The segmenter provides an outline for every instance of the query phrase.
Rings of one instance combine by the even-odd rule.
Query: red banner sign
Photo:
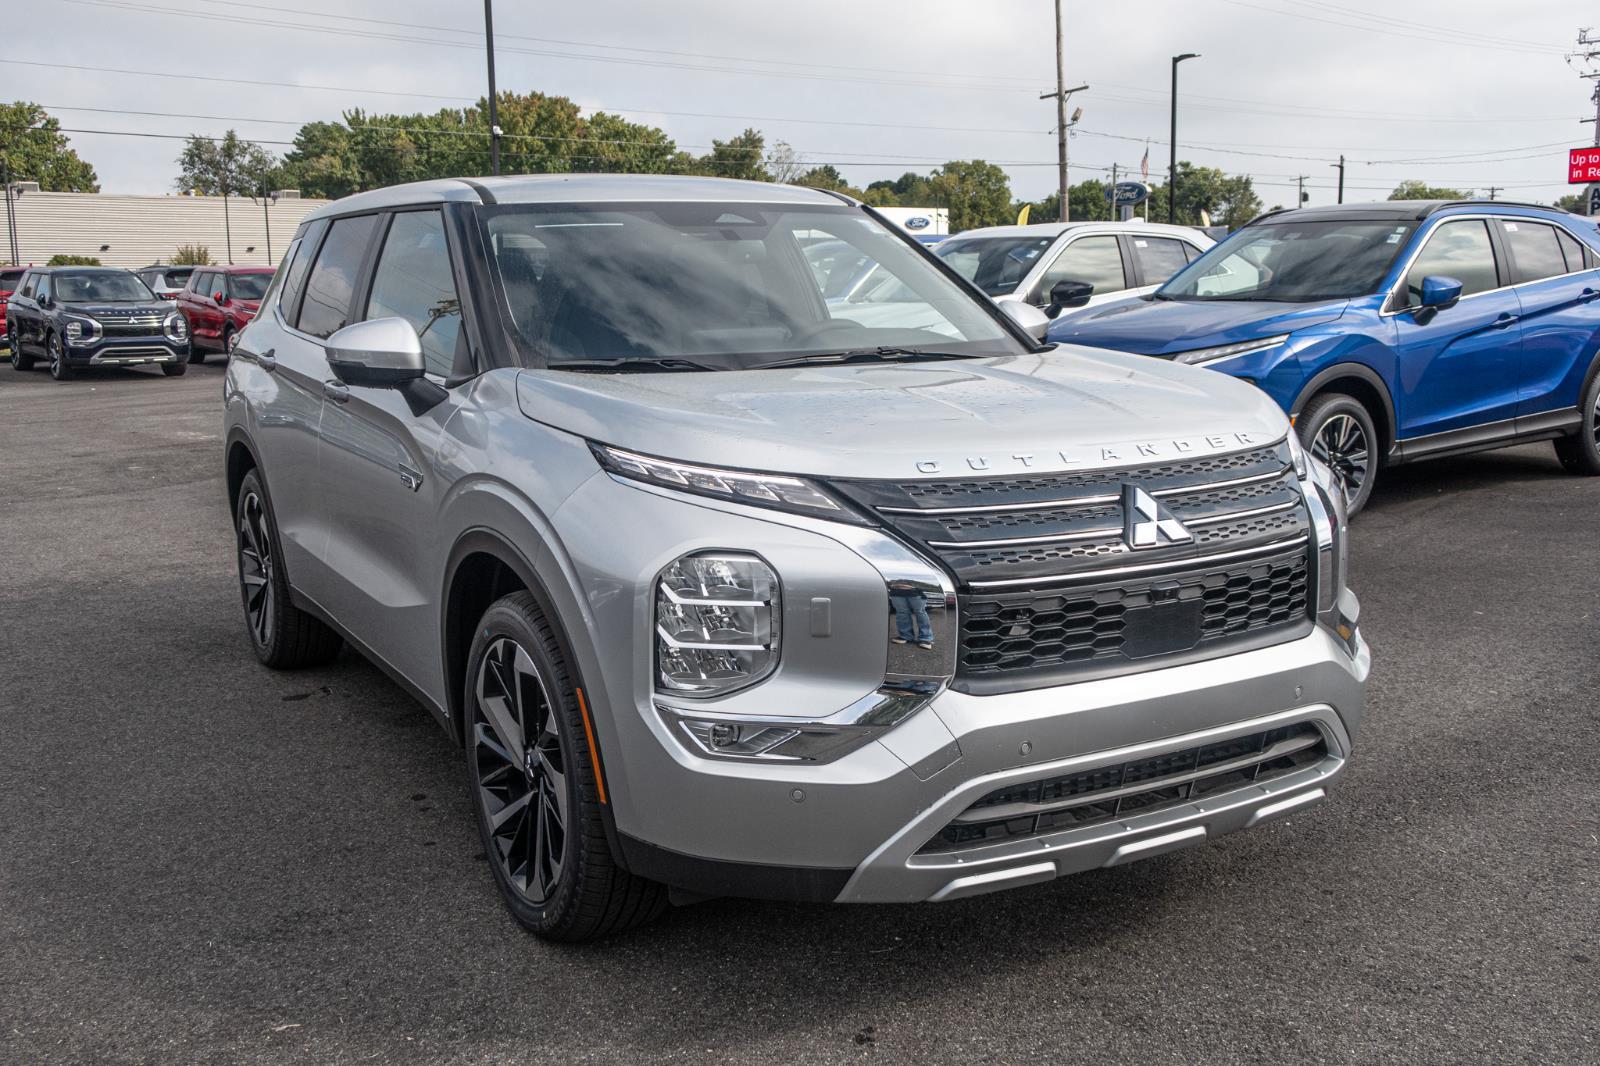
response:
[[[1573,148],[1569,152],[1569,184],[1585,184],[1593,182],[1600,182],[1600,147]]]

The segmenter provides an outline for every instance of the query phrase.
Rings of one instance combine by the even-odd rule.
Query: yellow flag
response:
[[[1020,226],[1028,224],[1031,208],[1031,203],[1024,205],[1018,214],[1016,224]]]

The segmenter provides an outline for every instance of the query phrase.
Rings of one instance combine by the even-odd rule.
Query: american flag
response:
[[[1141,162],[1141,180],[1147,182],[1149,178],[1149,164],[1148,145],[1147,143]]]

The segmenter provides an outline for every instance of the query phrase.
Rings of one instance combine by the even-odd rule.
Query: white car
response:
[[[1092,307],[1120,297],[1149,293],[1216,242],[1194,228],[1131,220],[1126,222],[1076,222],[994,227],[966,231],[941,242],[930,250],[998,303],[1023,301],[1042,308],[1053,318],[1066,308]],[[1060,282],[1074,282],[1089,286],[1087,294],[1077,288],[1070,299],[1058,302],[1051,295]]]

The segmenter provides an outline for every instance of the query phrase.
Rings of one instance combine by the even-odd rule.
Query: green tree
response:
[[[862,191],[853,188],[833,164],[824,164],[809,169],[795,179],[795,183],[803,186],[840,192],[859,198],[863,195]]]
[[[1587,196],[1585,191],[1579,191],[1557,198],[1552,206],[1558,209],[1580,214],[1584,213],[1587,208]]]
[[[262,194],[278,170],[278,161],[258,145],[240,138],[231,128],[221,139],[190,135],[178,160],[180,174],[175,184],[180,191],[192,190],[201,194],[219,196],[223,199],[228,262],[232,263],[229,198],[241,194],[251,196]]]
[[[206,245],[183,244],[178,246],[170,261],[171,265],[178,266],[186,265],[193,266],[205,266],[214,264]]]
[[[26,180],[38,182],[43,191],[99,192],[99,184],[93,167],[77,155],[60,131],[59,122],[36,104],[20,101],[10,104],[0,104],[0,157],[12,181]]]
[[[1401,181],[1386,199],[1393,201],[1398,200],[1457,200],[1467,198],[1466,193],[1460,190],[1444,187],[1434,187],[1426,185],[1422,180],[1412,180]]]
[[[46,265],[51,267],[70,266],[102,266],[101,261],[96,257],[71,254],[56,254],[49,259]]]
[[[953,234],[977,227],[1006,224],[1014,219],[1008,176],[1000,167],[981,160],[950,161],[934,171],[927,184],[934,203],[929,205],[948,208],[950,230]]]
[[[1228,175],[1216,168],[1198,167],[1187,161],[1180,161],[1177,166],[1178,188],[1176,222],[1183,225],[1202,225],[1207,217],[1211,224],[1236,228],[1243,225],[1263,212],[1263,203],[1254,190],[1252,180],[1246,175]],[[1168,193],[1165,186],[1151,185],[1150,220],[1165,222]]]
[[[748,127],[740,134],[726,141],[714,139],[712,152],[695,160],[693,173],[719,177],[763,181],[771,179],[763,165],[765,141],[762,132]]]

